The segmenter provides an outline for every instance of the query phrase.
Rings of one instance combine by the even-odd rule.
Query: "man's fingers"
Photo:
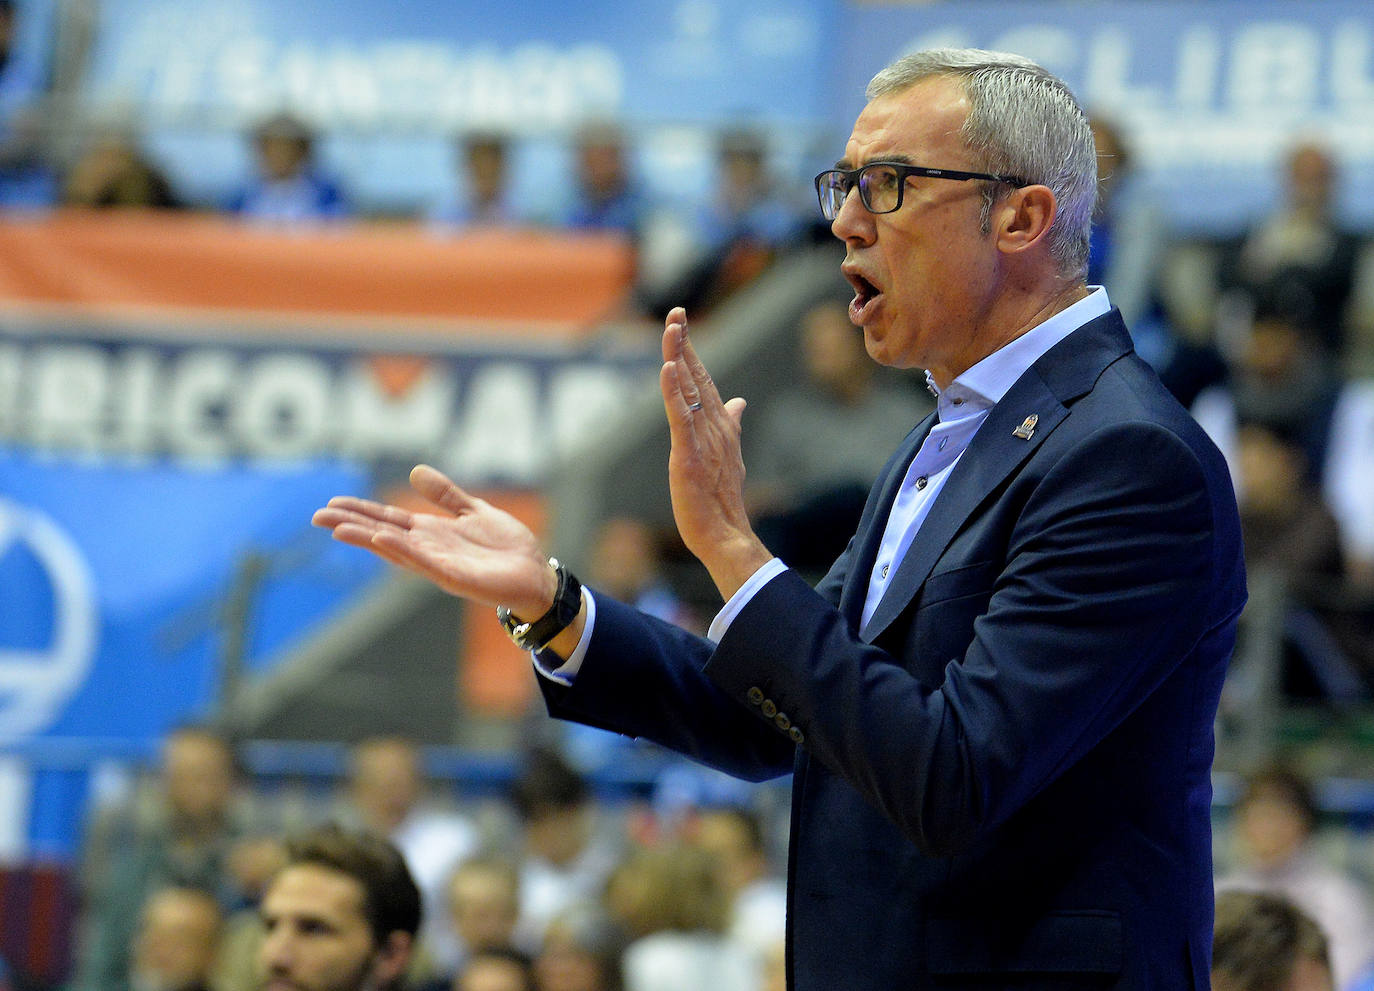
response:
[[[420,464],[413,468],[409,477],[410,482],[415,491],[431,502],[457,515],[477,504],[478,500],[468,494],[441,472],[427,464]]]
[[[678,435],[681,430],[690,430],[694,424],[692,419],[698,413],[691,409],[691,401],[684,392],[679,362],[669,361],[662,366],[660,374],[660,384],[665,406],[665,413],[669,421],[671,433]]]
[[[663,355],[665,362],[671,361],[680,366],[683,392],[689,404],[700,403],[704,406],[715,406],[721,402],[718,391],[707,369],[697,354],[689,336],[687,318],[685,308],[677,307],[670,311],[665,321],[665,332],[663,344]]]
[[[684,334],[682,344],[682,357],[694,391],[699,401],[705,404],[716,405],[721,403],[721,399],[713,380],[688,337]]]
[[[688,367],[684,349],[686,337],[685,311],[679,307],[673,309],[665,322],[665,330],[662,343],[662,354],[666,369],[670,368],[675,376],[675,389],[683,398],[683,405],[688,408],[695,404],[702,404],[701,395]],[[665,391],[665,401],[669,397]],[[675,411],[669,410],[670,416]]]
[[[311,521],[318,526],[331,526],[350,518],[372,520],[406,529],[413,525],[413,514],[402,508],[366,499],[350,496],[337,496],[330,499],[326,507],[318,511]]]
[[[734,397],[724,405],[727,413],[738,428],[742,423],[742,417],[747,404],[745,400],[741,397]]]
[[[699,412],[704,404],[701,393],[684,359],[681,357],[673,362],[673,367],[679,383],[679,389],[689,410],[695,413]]]
[[[686,334],[686,314],[684,308],[676,307],[670,310],[665,320],[665,332],[662,339],[663,351],[662,356],[665,362],[679,359],[681,350],[681,343]]]
[[[415,551],[408,540],[408,535],[394,530],[378,530],[372,534],[366,547],[375,554],[392,564],[413,571],[424,571],[416,556]]]
[[[372,549],[372,539],[378,531],[377,526],[350,522],[341,522],[331,527],[333,539],[337,540],[343,543],[368,549]]]

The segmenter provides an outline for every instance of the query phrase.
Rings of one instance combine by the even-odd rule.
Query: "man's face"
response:
[[[455,991],[526,991],[529,986],[528,980],[522,968],[514,961],[493,957],[481,957],[471,962],[462,972],[455,983]]]
[[[372,829],[386,834],[398,827],[418,801],[423,787],[418,754],[412,746],[400,740],[375,740],[361,745],[354,757],[352,788],[353,800]]]
[[[832,224],[832,232],[847,245],[843,270],[856,291],[849,318],[863,329],[868,353],[880,363],[898,368],[928,368],[942,386],[1004,342],[990,339],[996,330],[984,324],[990,304],[999,291],[995,237],[980,233],[981,182],[912,177],[906,180],[902,206],[895,212],[875,216],[864,208],[855,189]],[[970,107],[957,79],[936,76],[870,102],[857,120],[839,168],[852,169],[876,161],[895,161],[930,167],[982,171],[964,145],[960,132]]]
[[[202,987],[207,984],[215,955],[221,920],[219,908],[210,896],[189,890],[167,889],[153,895],[144,908],[138,933],[134,941],[132,967],[134,987],[151,991],[176,991],[180,989]]]
[[[226,815],[233,795],[234,776],[231,755],[221,741],[195,733],[185,733],[171,737],[164,751],[162,777],[169,801],[176,812],[184,818],[198,823],[216,820]]]
[[[298,864],[285,868],[270,886],[260,908],[266,934],[258,956],[262,991],[357,991],[386,984],[394,977],[382,952],[375,946],[373,933],[364,913],[364,890],[359,880],[320,865]]]
[[[454,925],[468,950],[509,945],[518,916],[517,894],[506,879],[492,872],[460,869],[452,880],[450,888],[450,907]]]
[[[1288,862],[1306,842],[1310,832],[1310,826],[1303,812],[1281,794],[1262,789],[1258,794],[1248,797],[1238,809],[1238,827],[1240,839],[1260,869],[1272,870]]]
[[[762,856],[752,848],[746,827],[729,813],[707,812],[700,817],[695,838],[696,844],[710,854],[727,892],[737,894],[767,870]]]

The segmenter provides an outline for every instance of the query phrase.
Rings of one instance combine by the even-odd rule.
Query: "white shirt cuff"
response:
[[[583,593],[587,612],[585,625],[579,640],[574,649],[566,660],[551,652],[531,652],[535,669],[541,676],[566,687],[570,687],[580,668],[586,655],[592,634],[596,614],[595,599],[590,589],[583,585]],[[551,663],[558,665],[550,668]]]
[[[707,636],[711,641],[718,644],[737,615],[760,589],[772,579],[787,570],[787,566],[778,558],[772,558],[755,572],[732,596],[713,620],[708,629]]]

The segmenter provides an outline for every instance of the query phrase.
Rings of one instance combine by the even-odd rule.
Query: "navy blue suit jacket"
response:
[[[661,743],[736,775],[759,780],[794,769],[788,924],[790,986],[798,991],[928,988],[1207,989],[1212,925],[1210,810],[1214,715],[1245,594],[1237,512],[1227,469],[1215,448],[1135,352],[1115,310],[1073,332],[1035,363],[996,405],[951,474],[870,622],[860,630],[860,615],[882,531],[898,487],[931,422],[919,425],[883,470],[849,547],[814,591],[790,571],[769,582],[738,615],[717,647],[600,596],[590,651],[572,687],[543,684],[551,713]],[[1028,439],[1014,433],[1031,413],[1039,419]]]

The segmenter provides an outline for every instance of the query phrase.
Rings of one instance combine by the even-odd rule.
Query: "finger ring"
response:
[[[696,412],[701,410],[702,406],[700,402],[693,402],[688,404],[688,408],[690,412]]]

